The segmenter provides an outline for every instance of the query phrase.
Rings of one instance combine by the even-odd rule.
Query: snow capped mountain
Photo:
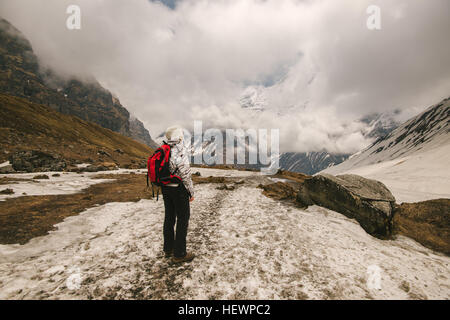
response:
[[[349,158],[351,154],[335,154],[324,151],[319,152],[302,152],[298,153],[294,152],[285,153],[281,154],[279,162],[281,168],[290,171],[299,172],[309,174],[314,174],[332,166],[335,166],[343,162]],[[376,139],[384,137],[397,127],[399,124],[395,119],[395,115],[399,112],[390,112],[392,113],[375,114],[369,115],[361,119],[361,122],[365,123],[369,126],[363,133],[364,137]]]
[[[245,89],[240,98],[239,102],[242,108],[252,110],[259,111],[264,111],[267,107],[267,99],[264,92],[264,88],[260,86],[250,86]]]
[[[349,154],[331,154],[325,151],[321,152],[316,152],[300,153],[290,152],[281,154],[279,162],[282,169],[295,172],[299,172],[309,174],[313,174],[331,166],[338,164],[344,161],[348,158]]]
[[[213,165],[219,163],[208,163],[204,160],[210,157],[215,159],[216,150],[217,146],[222,146],[222,153],[223,157],[222,164],[230,164],[226,162],[227,150],[227,137],[226,130],[221,130],[220,133],[222,137],[222,142],[217,141],[213,138],[208,140],[200,141],[195,141],[193,132],[185,131],[185,146],[190,150],[191,154],[191,163],[194,163],[194,159],[199,155],[203,154],[203,164]],[[234,153],[234,159],[236,159],[238,153],[245,153],[245,162],[248,163],[248,157],[249,151],[248,138],[246,138],[245,141],[239,140],[241,139],[236,139],[234,145],[235,148]],[[155,140],[158,145],[160,145],[164,142],[165,138],[165,134],[161,133]],[[242,165],[245,167],[260,168],[260,166]],[[186,140],[189,135],[191,136],[190,143]],[[212,161],[214,160],[210,159]]]
[[[395,120],[396,116],[400,113],[399,109],[392,112],[388,112],[380,114],[378,113],[372,114],[362,118],[361,122],[368,124],[367,131],[363,132],[365,137],[374,138],[382,138],[388,134],[401,124]]]
[[[306,109],[310,102],[306,89],[304,93],[299,95],[293,100],[279,100],[279,96],[286,97],[288,96],[285,91],[293,91],[288,89],[288,83],[281,81],[269,87],[259,86],[248,86],[242,94],[239,101],[242,108],[258,112],[267,112],[271,111],[280,116],[293,116],[307,112]],[[279,160],[280,168],[285,170],[310,174],[314,174],[323,170],[331,166],[339,164],[346,160],[352,154],[334,154],[324,150],[315,152],[293,152],[281,153]],[[400,124],[395,119],[399,112],[398,110],[391,112],[370,114],[359,120],[367,126],[362,133],[369,141],[373,141],[388,134]],[[308,77],[302,76],[294,81],[301,84],[302,88],[306,88],[313,82],[316,74],[313,70],[309,70]],[[297,92],[302,90],[293,90]]]
[[[421,152],[426,152],[431,149],[450,143],[450,98],[444,100],[440,103],[431,107],[419,115],[411,119],[384,137],[380,137],[371,145],[360,153],[354,155],[342,165],[333,168],[328,172],[336,172],[348,169],[395,159]]]
[[[346,161],[336,166],[328,168],[324,172],[334,174],[353,173],[381,181],[387,185],[399,201],[414,202],[425,200],[450,197],[450,172],[448,168],[450,156],[450,97],[431,107],[422,113],[403,124],[386,136],[378,139],[366,149],[353,155]]]

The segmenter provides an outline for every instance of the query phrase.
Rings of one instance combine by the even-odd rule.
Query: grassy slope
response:
[[[450,199],[437,199],[414,203],[403,203],[396,208],[394,219],[394,224],[396,232],[411,238],[425,246],[434,250],[442,252],[450,257]]]
[[[0,161],[6,161],[10,153],[17,150],[39,150],[60,155],[64,158],[75,162],[91,160],[91,162],[115,162],[122,166],[128,164],[132,165],[143,163],[152,151],[149,147],[91,122],[85,121],[77,117],[62,114],[48,107],[30,102],[21,98],[0,94],[0,144],[1,148]],[[110,156],[97,154],[99,150],[106,151]],[[114,151],[118,149],[122,150],[124,154]]]

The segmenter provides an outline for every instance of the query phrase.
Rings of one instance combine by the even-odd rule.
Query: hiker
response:
[[[172,182],[161,187],[164,200],[165,211],[164,230],[164,251],[167,258],[173,256],[174,262],[185,262],[190,261],[194,258],[194,254],[186,252],[186,239],[190,214],[190,202],[194,201],[194,191],[189,160],[189,153],[184,144],[184,137],[182,128],[176,127],[169,127],[166,132],[167,143],[170,147],[170,157],[169,164],[170,174],[182,179],[178,182]],[[175,221],[176,223],[176,232],[174,232]]]

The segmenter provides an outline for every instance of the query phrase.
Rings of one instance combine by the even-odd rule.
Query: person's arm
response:
[[[191,173],[189,158],[189,156],[186,148],[179,148],[176,157],[174,157],[174,165],[176,168],[176,172],[180,177],[181,178],[186,189],[190,195],[191,198],[195,197],[194,196],[194,190]]]

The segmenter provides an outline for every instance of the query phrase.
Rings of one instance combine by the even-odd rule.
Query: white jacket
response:
[[[170,164],[169,162],[170,170],[171,174],[177,175],[181,178],[186,189],[189,193],[191,197],[194,197],[194,189],[191,174],[189,155],[189,153],[182,140],[176,139],[178,140],[170,140],[166,143],[170,145],[171,149]]]

